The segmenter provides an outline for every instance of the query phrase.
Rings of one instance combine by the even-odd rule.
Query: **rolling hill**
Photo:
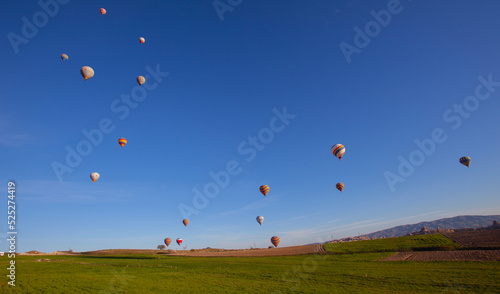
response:
[[[402,225],[360,236],[361,237],[368,237],[373,239],[403,236],[420,230],[424,225],[429,230],[436,230],[438,227],[442,229],[451,229],[474,228],[486,227],[491,225],[494,220],[500,221],[500,215],[496,215],[482,216],[477,215],[473,216],[459,216],[431,221],[422,222],[414,224]]]

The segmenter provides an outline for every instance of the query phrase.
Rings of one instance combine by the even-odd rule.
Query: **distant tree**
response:
[[[157,249],[162,250],[166,248],[166,246],[164,245],[159,245],[158,244]]]

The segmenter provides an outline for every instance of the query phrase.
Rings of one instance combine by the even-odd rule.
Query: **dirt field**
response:
[[[456,260],[467,261],[500,261],[500,250],[460,250],[458,251],[439,251],[417,252],[399,252],[389,257],[382,260],[383,261],[402,261],[406,260],[411,261],[452,261]]]
[[[240,250],[222,251],[217,252],[211,251],[182,251],[179,255],[193,256],[220,257],[224,256],[231,257],[263,256],[276,256],[297,255],[312,254],[320,251],[324,247],[321,245],[305,245],[303,246],[295,246],[279,248],[265,249]]]
[[[159,250],[137,249],[110,249],[85,252],[76,252],[72,253],[60,251],[49,253],[33,251],[21,254],[24,255],[121,255],[136,254],[169,255],[192,256],[219,257],[225,256],[230,257],[267,256],[277,256],[298,255],[311,254],[324,251],[323,245],[306,245],[302,246],[281,247],[269,249],[245,249],[237,250],[215,249],[174,250]]]
[[[450,233],[442,233],[447,237],[463,246],[470,247],[500,247],[500,229],[487,229],[483,230],[470,230],[458,231]]]

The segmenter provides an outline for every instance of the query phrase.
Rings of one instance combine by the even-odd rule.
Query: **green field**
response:
[[[123,256],[16,256],[16,287],[9,286],[4,273],[0,279],[0,292],[5,293],[415,293],[492,293],[500,291],[500,268],[498,262],[445,261],[433,262],[387,262],[378,260],[392,254],[391,253],[337,254],[273,257],[192,257],[139,255]],[[8,259],[3,256],[0,260],[0,267],[6,272]],[[39,261],[47,258],[51,261]]]
[[[450,250],[459,248],[461,246],[441,234],[428,234],[430,235],[407,236],[394,238],[390,238],[360,241],[339,243],[329,243],[324,245],[325,250],[336,253],[350,253],[373,252],[415,251],[424,250]]]

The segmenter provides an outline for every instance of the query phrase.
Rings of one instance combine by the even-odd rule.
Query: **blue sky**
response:
[[[40,1],[48,5],[47,12],[35,1],[12,1],[2,13],[2,82],[0,86],[0,151],[3,157],[0,178],[6,192],[9,179],[16,182],[17,251],[92,250],[110,248],[156,248],[165,237],[182,238],[187,249],[208,247],[231,248],[267,247],[275,234],[281,238],[280,246],[293,246],[367,233],[397,225],[467,214],[499,214],[500,141],[498,111],[500,107],[500,40],[495,32],[500,25],[498,1],[484,1],[479,5],[473,1],[307,1],[228,1],[195,1]],[[1,227],[0,251],[7,251],[7,197],[0,201]],[[343,143],[347,151],[341,162],[330,153],[331,145]],[[96,75],[85,82],[78,72],[82,66],[92,66]],[[81,159],[67,163],[68,150],[79,150]],[[457,160],[463,155],[473,158],[470,168],[463,167]],[[266,198],[259,192],[259,185],[271,186]],[[140,74],[148,79],[140,88],[135,80]],[[92,171],[102,175],[95,184],[89,179]],[[116,140],[124,136],[129,143],[121,149]],[[346,184],[342,194],[334,188],[337,181]],[[198,197],[194,190],[205,191],[211,195]],[[261,227],[255,219],[259,215],[266,217]],[[185,228],[181,221],[185,216],[191,221]],[[70,57],[66,62],[59,58],[63,52]],[[102,6],[108,11],[103,17],[98,11]],[[83,133],[94,134],[92,143]],[[421,151],[414,140],[424,143]],[[210,173],[219,175],[219,184]],[[36,29],[29,30],[26,20]],[[138,37],[147,39],[139,45]]]

